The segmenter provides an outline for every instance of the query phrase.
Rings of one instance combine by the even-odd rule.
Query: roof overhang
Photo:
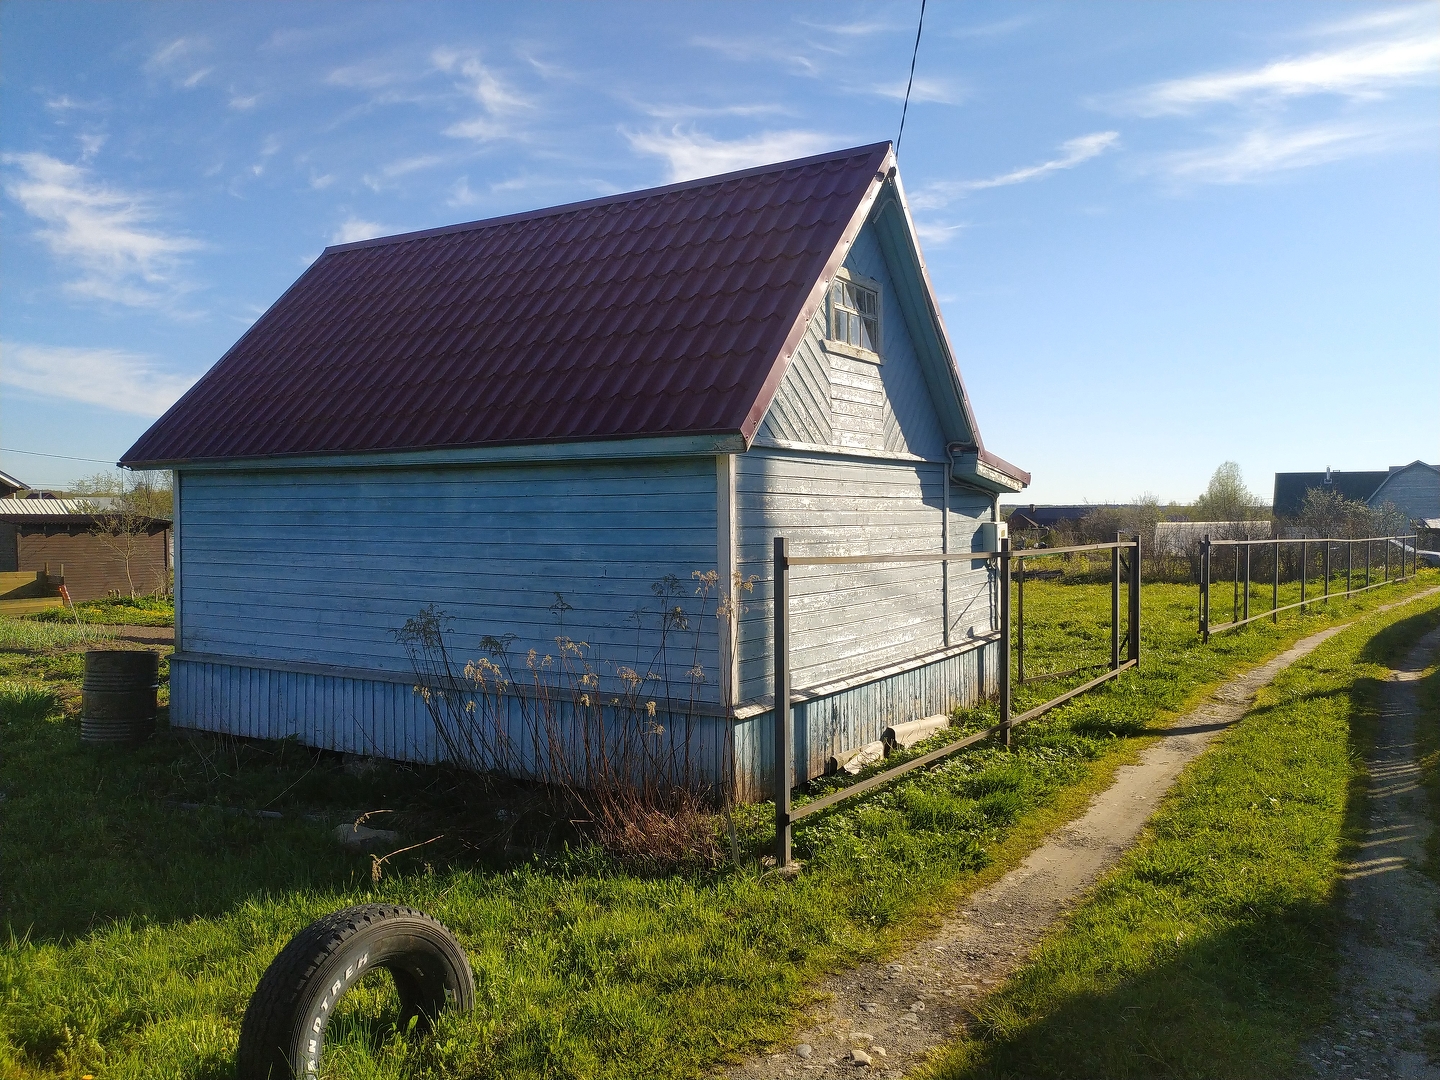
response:
[[[1005,493],[1016,493],[1028,486],[1031,480],[1031,474],[982,449],[962,449],[952,452],[952,477],[958,481],[996,494]]]
[[[205,471],[239,471],[361,468],[442,467],[692,457],[744,452],[747,441],[737,432],[710,435],[527,443],[492,446],[361,452],[337,454],[325,453],[225,459],[190,459],[149,463],[145,467]]]

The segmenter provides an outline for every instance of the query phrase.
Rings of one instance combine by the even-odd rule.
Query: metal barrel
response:
[[[158,706],[157,701],[159,654],[149,650],[92,650],[85,653],[82,693],[81,732],[82,743],[133,746],[150,737],[154,730]]]

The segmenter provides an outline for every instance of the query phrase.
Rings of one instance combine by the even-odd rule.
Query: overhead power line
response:
[[[116,462],[102,459],[96,459],[63,455],[58,455],[27,451],[11,448],[0,447],[0,452],[11,453],[63,460],[81,461],[112,465]]]
[[[895,151],[897,159],[902,139],[906,116],[908,112],[908,101],[912,89],[916,64],[923,25],[926,0],[921,0],[920,16],[917,25],[917,31],[908,81],[902,111],[902,116],[895,146]]]

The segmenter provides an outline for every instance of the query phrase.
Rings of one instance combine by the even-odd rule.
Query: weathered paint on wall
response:
[[[743,578],[755,577],[754,591],[742,599],[738,647],[742,703],[773,693],[772,615],[773,593],[773,538],[780,533],[789,538],[794,556],[931,553],[941,550],[945,465],[919,462],[823,456],[759,447],[739,458],[737,475],[738,569]],[[798,689],[882,666],[944,647],[943,574],[940,563],[799,567],[792,572],[791,634],[794,684]],[[956,643],[991,630],[990,572],[984,563],[951,564],[950,590],[951,642]],[[952,485],[950,543],[952,551],[973,550],[980,517],[988,512],[989,501]]]
[[[181,651],[249,660],[295,661],[408,675],[412,668],[394,633],[423,607],[434,604],[452,619],[449,641],[461,663],[480,654],[481,637],[516,634],[511,650],[522,662],[527,649],[554,655],[558,635],[586,643],[588,655],[607,673],[612,663],[653,670],[660,604],[651,587],[669,574],[679,577],[682,606],[694,611],[692,570],[713,570],[716,558],[716,473],[713,457],[694,459],[437,469],[353,469],[341,471],[185,472],[183,479],[183,615]],[[709,677],[700,696],[718,702],[716,619],[703,617],[692,624]],[[688,692],[688,654],[671,653],[670,677]],[[645,631],[636,631],[635,613],[644,612]]]
[[[754,441],[759,445],[802,445],[816,449],[859,449],[917,456],[933,462],[944,462],[946,442],[909,329],[897,301],[896,286],[881,252],[873,225],[865,226],[845,258],[845,268],[881,285],[883,363],[874,363],[827,349],[828,301],[813,318]]]

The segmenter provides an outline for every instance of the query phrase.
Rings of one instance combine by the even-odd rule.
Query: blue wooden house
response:
[[[655,581],[712,570],[736,614],[694,623],[702,680],[692,684],[711,744],[729,740],[742,799],[769,791],[772,764],[771,545],[783,533],[797,555],[984,550],[977,532],[1030,477],[984,449],[924,263],[888,142],[760,168],[495,219],[331,247],[122,459],[127,467],[175,470],[176,649],[171,664],[171,724],[426,762],[442,754],[395,629],[427,604],[449,615],[454,649],[476,651],[483,635],[513,635],[514,649],[553,652],[558,634],[583,641],[597,662],[632,663]],[[979,561],[795,570],[791,581],[798,781],[819,773],[830,753],[874,739],[888,723],[938,713],[995,691],[997,602],[990,568]]]

